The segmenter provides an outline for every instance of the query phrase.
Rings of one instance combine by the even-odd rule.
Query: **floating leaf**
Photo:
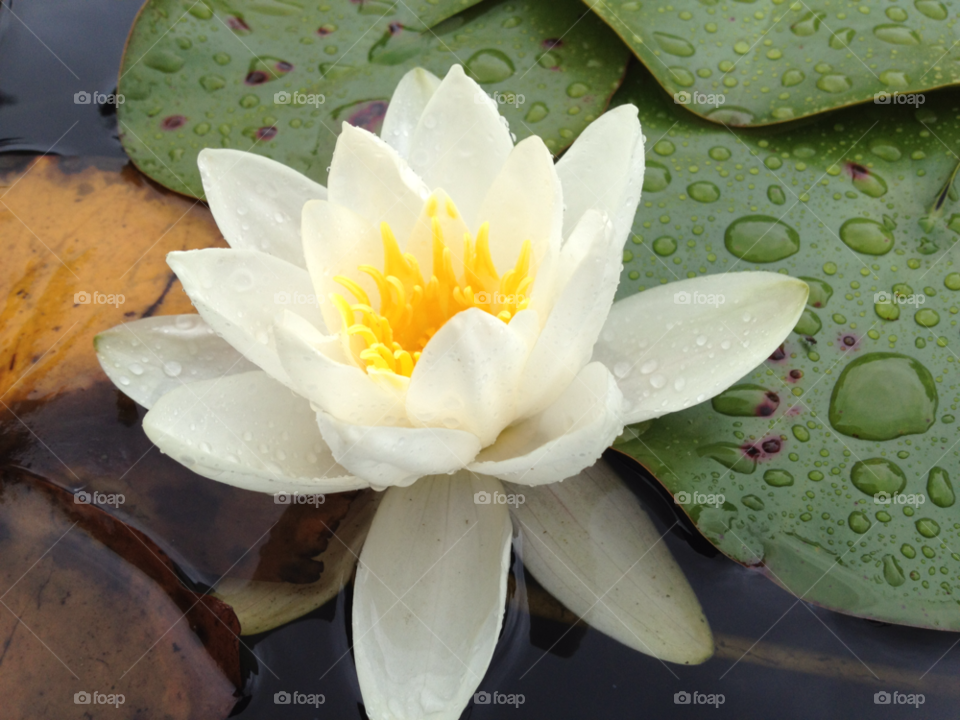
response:
[[[181,584],[177,569],[148,537],[118,521],[93,504],[78,504],[73,494],[22,473],[6,469],[0,488],[0,581],[5,589],[0,631],[5,639],[0,684],[6,716],[41,720],[83,716],[92,718],[152,716],[184,720],[226,718],[236,702],[234,693],[240,683],[239,624],[230,607],[215,598],[196,595]]]
[[[378,492],[339,494],[355,496],[343,520],[326,522],[316,535],[326,540],[326,548],[314,559],[322,565],[319,579],[307,584],[257,580],[248,580],[226,577],[217,586],[215,595],[228,603],[238,615],[243,635],[257,634],[280,626],[312,611],[335,597],[350,580],[371,521],[382,495]],[[300,532],[305,528],[297,527]]]
[[[960,145],[960,125],[950,97],[933,95],[921,111],[895,106],[870,115],[854,110],[772,136],[758,131],[731,131],[690,115],[664,95],[644,68],[635,68],[614,102],[635,102],[650,144],[648,165],[660,169],[645,191],[626,250],[620,297],[681,278],[734,271],[773,270],[803,278],[811,286],[808,313],[772,358],[712,401],[626,431],[616,447],[641,461],[674,495],[684,490],[685,509],[705,536],[732,559],[756,566],[800,597],[837,610],[892,622],[960,630],[960,528],[952,490],[960,460],[955,413],[960,400],[958,235],[946,219],[955,211],[949,185],[958,160],[948,148]],[[687,192],[691,182],[715,184],[720,198],[705,205]],[[947,204],[939,216],[929,210],[942,199]]]
[[[898,5],[860,2],[818,3],[742,0],[728,4],[710,0],[670,7],[644,2],[609,3],[604,0],[585,0],[620,36],[654,75],[659,83],[691,111],[721,123],[736,126],[761,125],[789,120],[861,102],[923,104],[924,97],[915,94],[960,81],[960,53],[955,46],[960,36],[955,22],[947,17],[957,11],[952,0],[924,0]]]
[[[228,147],[261,153],[324,183],[337,136],[344,121],[377,132],[396,84],[407,71],[419,65],[443,77],[450,65],[460,62],[498,104],[519,139],[537,133],[554,153],[566,146],[603,110],[622,76],[629,53],[612,31],[574,0],[508,3],[488,0],[428,29],[404,2],[339,2],[297,10],[296,18],[254,10],[240,14],[220,0],[196,3],[188,13],[182,0],[149,0],[132,30],[123,60],[119,90],[126,100],[118,109],[120,137],[127,152],[140,170],[169,188],[198,197],[203,194],[195,158],[203,147]],[[447,1],[440,15],[461,4]]]

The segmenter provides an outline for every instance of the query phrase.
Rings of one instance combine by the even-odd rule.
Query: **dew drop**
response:
[[[842,371],[831,394],[829,417],[831,425],[841,434],[867,440],[889,440],[900,436],[926,432],[935,420],[938,401],[936,385],[929,370],[914,358],[894,353],[869,353],[850,362]]]
[[[677,36],[661,32],[653,32],[654,38],[662,50],[667,53],[675,56],[684,57],[689,57],[695,55],[695,48],[691,43],[684,39]]]
[[[516,72],[513,63],[507,55],[499,50],[485,49],[475,53],[465,62],[465,70],[476,82],[483,84],[501,82],[511,77]]]
[[[852,249],[858,252],[871,255],[884,255],[893,248],[894,240],[892,232],[883,225],[875,221],[864,218],[853,218],[844,222],[841,227],[839,233],[841,240]]]
[[[800,248],[800,237],[795,229],[774,217],[762,215],[748,215],[733,221],[726,230],[724,236],[726,249],[736,257],[754,263],[766,263],[778,261],[797,253]]]
[[[766,483],[773,487],[781,487],[792,486],[794,483],[794,477],[788,471],[777,469],[770,469],[765,472],[763,478]]]
[[[901,492],[907,483],[906,477],[900,467],[894,463],[884,458],[872,458],[855,463],[851,471],[851,482],[858,489],[867,495],[872,497],[880,493],[884,493],[891,497]]]

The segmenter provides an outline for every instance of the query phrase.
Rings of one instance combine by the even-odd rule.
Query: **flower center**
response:
[[[476,307],[508,323],[517,312],[526,308],[529,302],[528,294],[534,281],[530,240],[523,241],[515,266],[501,277],[494,266],[489,247],[489,223],[484,223],[478,230],[476,238],[465,232],[461,276],[454,271],[452,251],[445,242],[438,214],[440,203],[435,195],[427,199],[426,210],[431,222],[433,273],[425,280],[414,255],[401,252],[395,236],[385,221],[380,227],[384,251],[383,272],[369,265],[360,265],[358,269],[372,278],[378,287],[380,298],[379,310],[374,309],[365,291],[355,281],[343,276],[333,278],[354,296],[356,303],[351,304],[341,295],[335,293],[331,296],[341,315],[342,327],[354,356],[369,374],[383,374],[410,377],[423,349],[436,332],[455,315],[467,309]],[[445,209],[450,218],[457,219],[457,208],[448,198]]]

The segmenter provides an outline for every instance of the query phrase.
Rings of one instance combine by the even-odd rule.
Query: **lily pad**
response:
[[[249,150],[277,160],[323,183],[338,133],[344,122],[378,132],[395,85],[407,71],[419,65],[442,77],[454,63],[460,63],[497,102],[518,138],[539,134],[553,152],[559,152],[602,112],[622,77],[629,54],[610,29],[575,0],[508,2],[488,0],[429,28],[403,3],[337,1],[304,8],[293,15],[263,12],[262,3],[244,3],[242,15],[225,2],[185,3],[181,0],[149,0],[132,29],[122,64],[119,91],[126,99],[118,109],[120,137],[127,153],[142,171],[168,188],[197,197],[203,196],[196,156],[205,146]]]
[[[958,7],[950,0],[917,0],[883,4],[848,0],[814,3],[753,0],[684,2],[668,7],[645,2],[608,3],[602,0],[585,0],[588,5],[611,25],[658,80],[686,109],[721,123],[742,127],[780,122],[862,102],[923,104],[924,98],[915,94],[960,81],[960,54],[955,46],[960,36],[954,17]]]
[[[711,402],[627,430],[615,446],[644,464],[675,496],[703,534],[729,557],[762,570],[801,598],[841,611],[891,622],[951,630],[960,630],[960,526],[953,486],[960,474],[960,446],[955,417],[960,399],[960,283],[956,194],[950,186],[958,159],[946,148],[960,145],[960,127],[953,99],[943,94],[929,96],[923,110],[892,106],[869,116],[855,109],[781,132],[731,131],[695,117],[671,101],[642,67],[636,65],[614,102],[634,102],[640,110],[655,182],[647,186],[626,249],[620,297],[681,278],[750,270],[772,270],[803,278],[812,287],[807,314],[779,351],[761,366]],[[870,237],[888,244],[882,251],[845,231],[852,221],[870,226]],[[687,191],[691,183],[708,183],[716,187],[718,200],[704,204]],[[728,242],[738,227],[751,242]]]

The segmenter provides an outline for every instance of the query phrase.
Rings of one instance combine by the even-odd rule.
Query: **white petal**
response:
[[[406,401],[407,415],[414,424],[422,426],[455,428],[469,432],[478,437],[482,446],[491,444],[503,428],[513,421],[518,383],[530,350],[524,336],[499,319],[476,307],[453,316],[428,342],[412,374]]]
[[[500,483],[490,478],[475,478],[464,472],[453,477],[426,477],[412,486],[388,490],[375,517],[361,554],[354,590],[353,633],[357,672],[366,711],[371,720],[457,720],[484,676],[497,643],[504,612],[511,534],[510,519],[505,505],[475,503],[475,493],[503,493]]]
[[[422,68],[415,68],[403,76],[398,84],[390,101],[381,127],[381,138],[398,151],[403,158],[408,156],[414,131],[428,102],[440,85],[441,81],[437,76]]]
[[[542,411],[557,399],[572,380],[590,360],[593,347],[613,303],[622,265],[622,253],[610,223],[596,211],[589,210],[561,250],[556,276],[556,285],[559,295],[554,299],[546,321],[528,361],[520,385],[518,417],[529,417]],[[530,306],[539,312],[541,308],[540,295]]]
[[[422,181],[392,147],[368,131],[343,123],[343,128],[336,145],[328,181],[329,201],[355,212],[377,228],[386,221],[398,238],[406,238],[411,231],[429,191]]]
[[[164,395],[147,414],[143,422],[145,433],[164,453],[202,476],[241,488],[268,493],[334,493],[366,487],[366,483],[336,464],[331,452],[322,439],[309,403],[261,371],[247,373],[185,385]]]
[[[140,405],[149,408],[164,394],[187,383],[255,370],[256,366],[220,337],[196,314],[150,317],[118,325],[95,336],[95,346],[98,359],[108,377],[127,395]]]
[[[644,171],[644,141],[635,105],[623,105],[603,115],[587,127],[557,164],[557,172],[561,180],[566,208],[564,219],[564,237],[568,236],[576,226],[584,212],[592,208],[605,212],[614,223],[621,248],[630,230],[640,198]]]
[[[278,354],[295,391],[317,405],[326,412],[344,422],[357,425],[389,425],[406,424],[403,397],[374,382],[366,372],[347,362],[339,336],[325,336],[293,313],[286,312],[275,330]]]
[[[330,446],[337,461],[355,475],[362,478],[375,488],[383,488],[393,485],[407,486],[426,475],[453,473],[467,465],[480,450],[480,442],[476,436],[468,432],[443,428],[416,428],[350,425],[319,410],[317,418],[324,440]]]
[[[307,271],[271,255],[253,250],[203,249],[168,254],[167,261],[182,283],[185,290],[202,317],[215,331],[242,354],[276,379],[286,383],[287,379],[276,352],[273,328],[275,318],[285,308],[302,316],[317,327],[325,328]]]
[[[494,103],[473,80],[467,77],[460,65],[453,65],[430,100],[414,132],[409,157],[410,164],[431,189],[442,188],[452,197],[469,226],[475,229],[478,223],[478,212],[488,189],[508,156],[513,145],[508,131]]]
[[[602,362],[614,372],[625,399],[625,423],[630,424],[674,412],[709,399],[737,381],[767,358],[790,333],[804,309],[809,287],[802,281],[771,272],[744,272],[699,277],[655,287],[615,303],[594,350],[593,359]]]
[[[523,494],[524,502],[511,509],[522,539],[518,551],[528,572],[564,605],[595,628],[638,651],[675,663],[698,664],[713,654],[713,636],[697,599],[658,531],[633,494],[603,461],[562,483],[533,488],[507,488]]]
[[[585,367],[555,402],[540,414],[506,429],[492,446],[485,448],[469,466],[470,470],[524,485],[537,485],[561,481],[576,474],[596,461],[623,429],[621,414],[622,397],[614,379],[601,363],[591,363]]]
[[[325,187],[286,166],[257,154],[227,149],[204,149],[199,152],[198,163],[207,202],[223,236],[233,248],[259,250],[273,255],[301,267],[305,267],[300,239],[300,218],[303,205],[310,200],[327,198]]]
[[[307,265],[316,294],[320,300],[320,307],[326,328],[333,333],[340,332],[341,316],[330,299],[331,293],[341,294],[350,304],[357,302],[345,288],[333,279],[341,274],[355,282],[366,292],[373,308],[379,308],[379,294],[375,282],[366,274],[358,270],[359,265],[367,264],[379,269],[383,269],[384,255],[380,231],[376,226],[351,210],[327,201],[310,202],[304,207],[302,216],[303,248]]]
[[[531,241],[536,268],[552,267],[552,263],[545,263],[546,258],[560,251],[564,199],[551,154],[539,137],[531,136],[514,147],[486,195],[477,220],[490,223],[490,246],[492,259],[501,276],[515,265],[523,242],[527,239]],[[537,272],[536,283],[550,282],[550,277],[543,277]]]

